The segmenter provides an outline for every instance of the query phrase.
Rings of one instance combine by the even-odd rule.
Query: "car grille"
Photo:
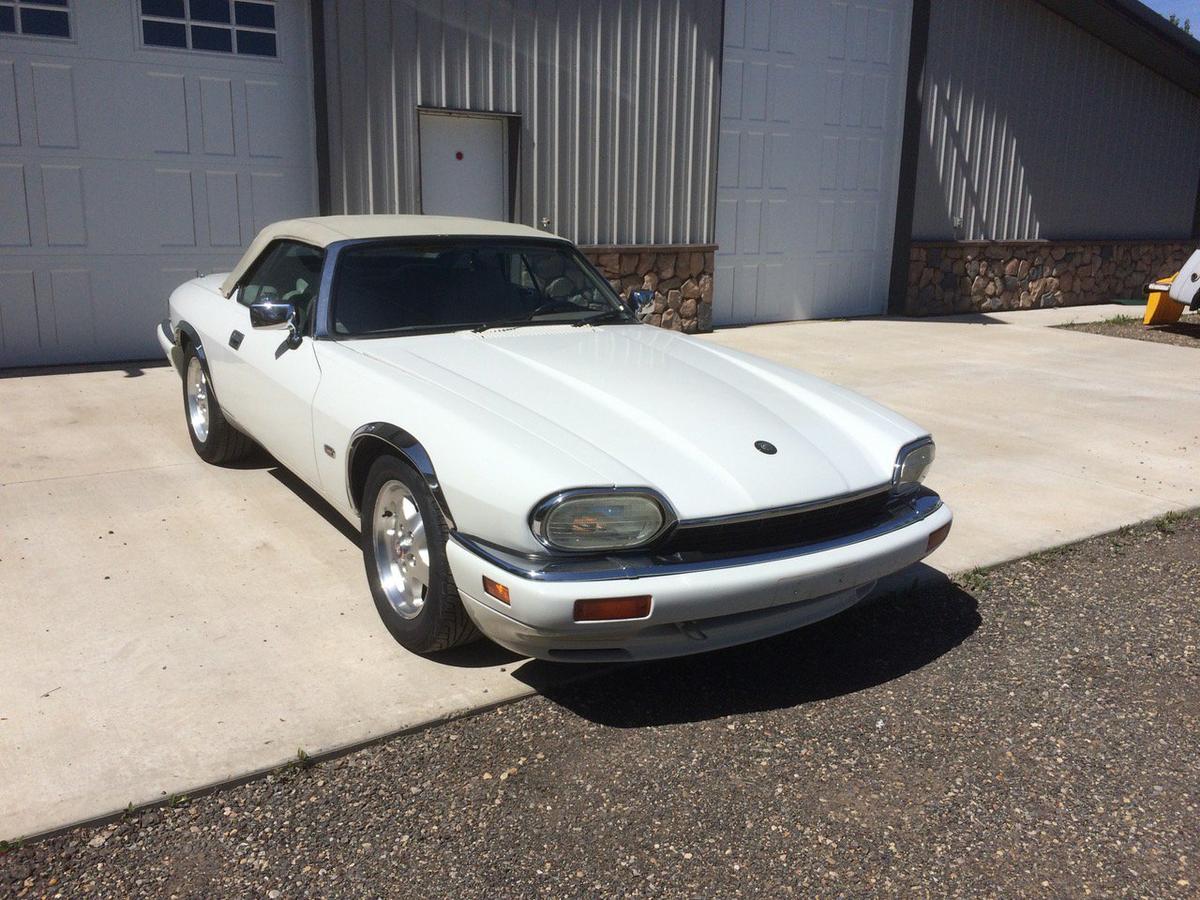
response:
[[[866,530],[885,521],[889,516],[890,492],[884,490],[871,495],[816,509],[706,525],[680,525],[654,553],[659,559],[686,560],[701,556],[709,558],[733,557],[793,548],[841,538]]]

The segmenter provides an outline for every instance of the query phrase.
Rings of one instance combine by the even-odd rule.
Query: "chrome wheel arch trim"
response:
[[[178,346],[181,336],[186,336],[205,370],[206,376],[211,378],[208,368],[208,363],[202,340],[193,326],[185,320],[181,320],[174,327],[174,343]]]
[[[371,422],[356,429],[351,436],[346,454],[345,465],[346,492],[351,508],[357,513],[361,513],[361,498],[356,499],[353,482],[354,462],[357,453],[367,441],[379,441],[389,446],[420,475],[432,494],[451,531],[455,528],[454,520],[429,454],[425,447],[407,430],[386,422]]]
[[[174,326],[174,343],[178,348],[182,336],[187,336],[195,354],[199,360],[206,380],[209,394],[219,404],[218,398],[210,368],[201,338],[195,328],[184,319]],[[227,423],[244,434],[250,435],[227,411],[222,408],[220,413]],[[182,379],[186,379],[186,366],[181,352],[178,371]],[[169,323],[163,322],[164,327]]]

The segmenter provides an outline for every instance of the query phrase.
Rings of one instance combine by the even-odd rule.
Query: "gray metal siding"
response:
[[[922,86],[923,116],[913,234],[918,239],[1010,240],[1092,238],[1179,238],[1191,234],[1200,164],[1200,100],[1032,0],[933,0],[926,70]]]
[[[418,106],[520,114],[516,219],[535,226],[548,217],[551,229],[581,243],[704,243],[712,241],[721,0],[535,0],[468,2],[401,0],[325,0],[332,212],[419,212]]]

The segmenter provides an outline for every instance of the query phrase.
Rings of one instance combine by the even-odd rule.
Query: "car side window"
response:
[[[238,302],[246,307],[261,300],[289,302],[295,306],[302,332],[307,323],[319,285],[324,257],[323,250],[299,242],[283,240],[273,243],[248,273],[237,295]]]

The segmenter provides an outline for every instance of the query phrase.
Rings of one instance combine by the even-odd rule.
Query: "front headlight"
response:
[[[893,488],[914,487],[922,482],[929,470],[935,458],[935,446],[931,438],[923,438],[907,445],[900,450],[894,466],[893,481]]]
[[[664,502],[649,490],[631,490],[583,489],[554,495],[537,506],[531,516],[530,524],[534,534],[543,545],[555,550],[574,552],[587,552],[629,549],[645,545],[660,535],[671,521]]]

